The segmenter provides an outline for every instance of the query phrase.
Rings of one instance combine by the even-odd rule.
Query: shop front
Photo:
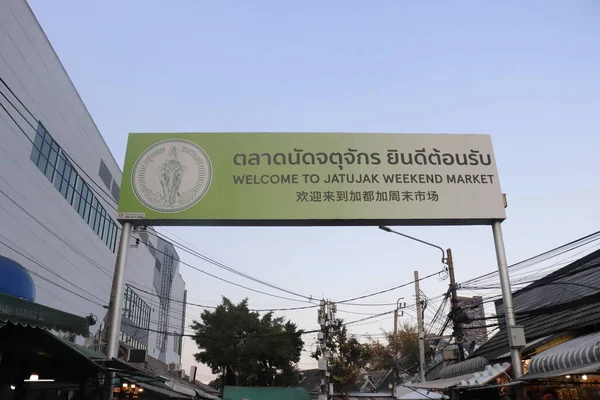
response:
[[[592,332],[572,339],[546,350],[531,358],[528,367],[528,373],[520,379],[525,383],[529,400],[541,400],[545,394],[553,392],[560,400],[577,400],[600,399],[600,332]]]
[[[0,398],[14,400],[33,400],[49,398],[58,399],[95,399],[99,392],[99,387],[104,376],[104,370],[93,358],[104,358],[104,355],[82,347],[60,338],[46,330],[19,325],[8,324],[0,329]]]

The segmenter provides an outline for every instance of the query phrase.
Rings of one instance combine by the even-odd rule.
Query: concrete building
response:
[[[464,311],[470,322],[462,325],[463,327],[463,333],[466,343],[467,348],[472,345],[478,347],[487,342],[488,337],[483,298],[480,296],[475,296],[471,297],[457,297],[457,306]]]
[[[101,334],[109,297],[120,228],[115,216],[122,172],[35,16],[25,0],[0,0],[0,255],[14,260],[27,269],[33,278],[36,290],[35,302],[81,316],[93,314],[99,320],[93,328],[94,337],[86,339],[89,345],[102,346]],[[128,346],[147,350],[147,354],[165,363],[180,363],[181,337],[185,315],[185,283],[179,273],[179,257],[172,244],[158,238],[152,229],[142,232],[135,232],[129,254],[126,275],[127,286],[121,340]]]

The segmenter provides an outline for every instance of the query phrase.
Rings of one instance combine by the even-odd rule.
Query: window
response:
[[[117,239],[118,235],[118,229],[115,223],[115,233],[114,238],[112,244],[111,250],[114,252],[116,248]]]
[[[38,122],[38,126],[36,131],[36,135],[30,158],[42,173],[52,182],[54,177],[58,156],[60,149],[58,145],[40,122]]]
[[[106,211],[102,208],[101,212],[102,224],[100,235],[101,239],[106,242],[106,239],[109,227],[108,225],[107,215]]]
[[[80,179],[78,183],[76,191],[76,197],[78,201],[78,204],[73,204],[84,221],[89,224],[91,205],[92,207],[92,199],[93,195],[88,185]]]
[[[101,204],[88,184],[81,178],[65,153],[39,121],[30,159],[55,187],[81,217],[100,238],[111,251],[115,252],[118,232],[118,227]],[[114,183],[111,176],[105,180]],[[108,170],[102,161],[101,168],[102,174],[102,164]]]
[[[91,214],[89,222],[89,226],[95,231],[95,228],[98,220],[98,216],[97,212],[99,207],[99,203],[97,199],[98,198],[93,198],[92,203],[91,210]]]
[[[77,179],[77,183],[75,187],[73,202],[72,204],[76,211],[79,213],[79,206],[81,201],[81,197],[82,187],[84,183],[82,179]]]
[[[176,332],[174,332],[173,339],[174,337],[173,344],[173,350],[176,354],[181,355],[180,349],[181,351],[181,335]]]
[[[108,241],[107,245],[110,247],[114,240],[114,237],[116,233],[116,227],[112,222],[110,225],[110,229],[109,234]]]
[[[116,242],[117,228],[116,224],[111,220],[110,221],[110,234],[109,239],[107,245],[110,247],[114,247],[114,243]]]
[[[67,201],[71,205],[73,201],[73,196],[78,175],[71,164],[63,153],[61,153],[58,158],[58,162],[54,182],[56,188]]]
[[[111,186],[112,178],[112,176],[108,168],[104,162],[105,161],[101,160],[99,171],[99,175],[101,179],[107,188],[110,190]]]
[[[120,340],[123,343],[130,346],[130,347],[138,349],[147,350],[147,345],[121,331]]]
[[[144,330],[148,330],[150,325],[151,307],[128,285],[126,285],[125,296],[125,306],[123,312],[123,316],[127,317],[134,325]]]

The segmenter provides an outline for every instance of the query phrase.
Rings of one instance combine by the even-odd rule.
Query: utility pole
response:
[[[397,301],[397,306],[394,312],[394,323],[393,338],[395,342],[397,342],[398,326],[399,308],[406,308],[406,303],[400,303],[400,301],[404,299],[400,297]],[[398,370],[396,361],[397,354],[393,354],[393,369],[392,374],[393,372],[392,383],[392,393],[395,397],[396,391],[396,379],[398,374]],[[403,316],[403,310],[400,315]]]
[[[457,345],[459,357],[459,362],[465,360],[465,357],[463,344],[464,338],[461,326],[461,318],[462,314],[458,305],[457,286],[455,278],[453,261],[451,249],[446,249],[446,255],[445,262],[448,268],[450,282],[451,304],[451,313],[453,324],[453,335]]]
[[[426,381],[425,374],[425,344],[422,308],[420,295],[419,280],[419,275],[418,271],[414,271],[415,291],[416,302],[417,318],[418,330],[419,352],[419,367],[421,383]]]
[[[332,326],[337,323],[336,316],[337,309],[335,304],[328,300],[327,301],[323,299],[320,303],[320,307],[318,313],[318,320],[321,330],[318,334],[318,339],[320,343],[321,355],[318,361],[318,367],[321,372],[321,379],[320,392],[318,400],[330,400],[333,393],[333,384],[329,382],[330,374],[328,370],[328,359],[330,356],[330,352],[328,348],[328,342],[330,335],[330,331]]]
[[[406,307],[406,303],[401,303],[399,302],[405,298],[402,297],[397,300],[397,306],[394,312],[394,328],[393,333],[395,338],[398,332],[398,317],[403,315],[403,310],[399,316],[399,310]]]
[[[451,249],[444,250],[442,247],[402,233],[395,231],[388,227],[384,226],[379,226],[380,229],[386,232],[392,233],[437,249],[441,251],[442,255],[442,263],[447,266],[450,277],[451,304],[452,308],[450,315],[453,323],[453,336],[455,337],[459,352],[459,361],[464,360],[464,349],[462,345],[463,338],[461,326],[460,325],[462,314],[458,305],[457,294],[457,287],[454,275],[454,269]]]

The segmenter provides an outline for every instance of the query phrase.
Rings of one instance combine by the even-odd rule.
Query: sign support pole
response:
[[[492,225],[493,234],[498,266],[500,282],[501,286],[507,331],[509,337],[509,343],[513,343],[510,339],[512,337],[513,329],[516,325],[516,319],[514,309],[510,280],[507,263],[501,225],[501,221],[494,221]],[[523,368],[521,358],[521,349],[516,347],[511,347],[510,351],[514,378],[520,378],[523,374]]]
[[[130,237],[132,228],[131,222],[123,222],[121,235],[117,252],[111,291],[106,320],[107,325],[106,329],[107,333],[107,348],[106,353],[109,359],[118,358],[119,338],[123,305],[125,274],[125,270]],[[113,398],[113,388],[114,372],[107,376],[106,395],[106,399],[109,400]]]

